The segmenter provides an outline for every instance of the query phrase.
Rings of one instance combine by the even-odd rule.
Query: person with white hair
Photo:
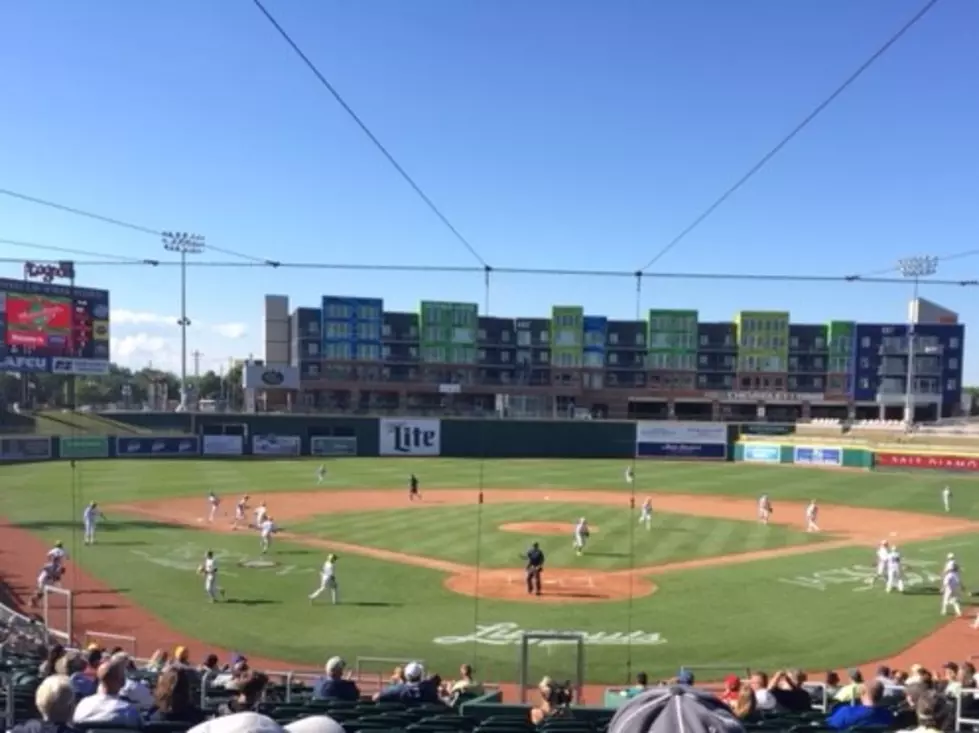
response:
[[[381,702],[401,702],[407,704],[421,704],[441,702],[439,695],[439,687],[441,680],[436,677],[426,677],[424,668],[419,662],[409,662],[403,668],[404,682],[395,684],[374,695],[374,700]]]
[[[338,700],[352,702],[358,702],[361,693],[355,682],[344,677],[346,669],[346,663],[340,656],[334,656],[329,659],[325,666],[325,676],[315,683],[313,689],[313,699],[320,700]]]
[[[117,653],[102,663],[97,670],[98,686],[96,693],[81,700],[75,708],[73,719],[73,723],[109,723],[137,727],[141,726],[141,718],[139,710],[134,704],[120,697],[120,693],[127,682],[127,669],[129,665],[129,656],[123,653]]]
[[[35,693],[35,705],[40,715],[40,719],[30,720],[14,726],[9,733],[52,733],[63,729],[71,722],[75,703],[75,697],[70,680],[67,676],[54,674],[47,677],[42,681]]]

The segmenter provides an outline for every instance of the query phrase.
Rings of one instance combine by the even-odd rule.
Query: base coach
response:
[[[527,552],[526,557],[527,562],[526,569],[527,592],[541,596],[541,576],[545,559],[544,553],[539,549],[539,544],[535,542]]]

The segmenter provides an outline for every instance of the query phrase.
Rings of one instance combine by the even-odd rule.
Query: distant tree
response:
[[[212,400],[219,399],[222,395],[223,379],[212,370],[209,370],[200,377],[197,384],[199,398]]]

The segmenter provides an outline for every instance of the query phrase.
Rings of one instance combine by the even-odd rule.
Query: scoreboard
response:
[[[109,305],[109,291],[50,283],[0,278],[0,371],[53,372],[67,374],[107,374],[110,354]]]

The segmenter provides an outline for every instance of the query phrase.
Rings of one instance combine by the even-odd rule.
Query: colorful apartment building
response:
[[[478,304],[424,301],[416,312],[385,311],[379,298],[324,296],[319,307],[290,310],[286,296],[266,296],[267,333],[290,334],[266,345],[266,363],[287,362],[300,370],[302,402],[315,409],[403,413],[494,413],[535,416],[589,413],[597,417],[669,417],[706,419],[835,417],[901,419],[908,396],[908,355],[913,345],[912,401],[919,421],[955,414],[961,407],[964,329],[956,314],[926,301],[912,302],[913,338],[909,339],[910,323],[876,324],[836,321],[820,324],[792,323],[788,311],[740,311],[727,322],[705,321],[692,309],[652,309],[644,320],[624,320],[589,314],[579,305],[554,305],[549,317],[507,318],[479,315]],[[289,324],[275,323],[286,312]]]

